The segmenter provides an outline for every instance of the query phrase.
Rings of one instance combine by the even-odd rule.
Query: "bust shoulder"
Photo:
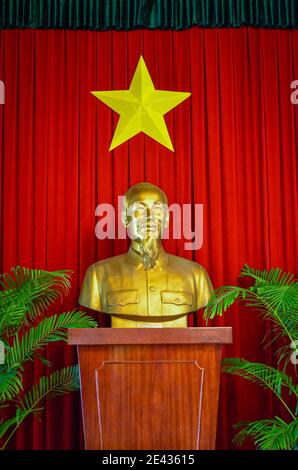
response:
[[[90,266],[89,265],[89,269],[94,269],[95,271],[99,271],[108,267],[116,266],[118,265],[122,265],[125,260],[126,256],[126,254],[122,254],[114,256],[113,256],[96,262]]]
[[[175,266],[175,268],[181,268],[187,270],[187,271],[192,273],[195,275],[203,275],[207,274],[205,267],[198,263],[192,260],[185,258],[169,254],[168,253],[169,259],[169,266]]]

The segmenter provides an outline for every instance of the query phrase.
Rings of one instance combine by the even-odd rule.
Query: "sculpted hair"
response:
[[[129,188],[125,194],[125,205],[127,208],[127,201],[129,201],[133,199],[134,195],[146,191],[154,193],[159,195],[162,202],[168,205],[168,202],[167,197],[164,191],[155,185],[151,183],[147,182],[141,182],[143,183],[138,183]]]

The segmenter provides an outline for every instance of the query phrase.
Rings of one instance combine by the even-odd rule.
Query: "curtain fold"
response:
[[[70,269],[74,271],[71,294],[63,303],[56,306],[57,312],[76,308],[79,289],[87,266],[98,260],[122,253],[128,248],[126,240],[98,240],[95,236],[95,207],[102,202],[117,206],[117,198],[135,183],[146,180],[161,187],[168,194],[169,203],[204,204],[204,243],[202,249],[192,252],[184,250],[184,240],[165,240],[165,247],[169,252],[195,260],[207,268],[214,286],[237,284],[240,268],[246,263],[260,269],[278,266],[298,276],[298,166],[297,162],[298,108],[290,100],[291,82],[298,78],[298,32],[247,28],[235,29],[213,29],[193,28],[182,32],[140,30],[128,32],[107,32],[35,30],[8,30],[0,32],[0,78],[5,82],[5,104],[0,107],[0,272],[6,272],[14,265],[51,270]],[[128,88],[137,63],[142,53],[157,89],[192,92],[191,97],[165,116],[175,153],[169,151],[141,133],[112,152],[108,151],[118,116],[91,94],[90,90],[111,90]],[[13,444],[16,449],[76,449],[82,445],[79,394],[73,394],[47,403],[42,423],[29,419],[20,429]],[[232,448],[233,423],[278,415],[278,408],[267,393],[252,384],[222,374],[217,448]],[[225,357],[244,357],[250,360],[272,363],[271,350],[263,350],[261,340],[267,328],[254,313],[234,308],[212,325],[233,325],[234,344],[226,348]],[[77,362],[75,349],[65,345],[55,344],[47,349],[47,358],[58,368]],[[43,364],[34,363],[28,366],[26,384],[33,384],[44,370]],[[200,312],[190,318],[190,325],[205,325]],[[100,316],[100,327],[105,324]]]
[[[249,26],[271,28],[298,28],[298,2],[294,0],[2,0],[0,8],[0,28],[38,28],[47,29],[52,28],[98,30],[129,30],[141,28],[183,30],[193,26],[212,27],[232,27]]]

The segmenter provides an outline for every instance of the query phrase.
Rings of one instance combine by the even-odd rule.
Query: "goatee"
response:
[[[139,251],[142,261],[145,270],[148,271],[154,267],[159,254],[161,248],[161,244],[159,239],[157,238],[153,238],[149,237],[141,241],[140,247],[140,251]]]

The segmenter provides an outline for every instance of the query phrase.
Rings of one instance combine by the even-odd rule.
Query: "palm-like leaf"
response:
[[[231,359],[227,358],[223,362],[223,371],[244,378],[272,391],[281,402],[292,418],[291,422],[287,423],[277,417],[273,419],[262,420],[251,423],[242,424],[242,429],[235,439],[236,444],[241,445],[246,438],[253,438],[259,449],[293,449],[298,443],[298,427],[297,423],[298,399],[298,387],[293,384],[292,378],[285,373],[285,369],[288,364],[293,353],[293,344],[295,345],[298,338],[298,283],[294,279],[293,274],[285,272],[278,268],[273,268],[269,270],[257,270],[245,265],[241,272],[241,276],[248,276],[253,279],[254,285],[247,289],[228,286],[217,289],[207,305],[204,315],[207,319],[212,318],[216,315],[220,315],[236,301],[245,299],[245,305],[261,312],[263,318],[272,321],[273,329],[267,333],[264,341],[268,344],[278,343],[277,355],[279,368],[283,362],[283,370],[273,368],[264,364],[255,363],[236,358]],[[296,397],[296,407],[294,412],[287,403],[286,397],[292,394]],[[286,341],[286,344],[278,345],[279,340]]]
[[[58,315],[54,315],[43,320],[34,328],[32,328],[19,339],[19,335],[16,335],[13,345],[9,350],[6,356],[5,365],[11,369],[18,368],[27,360],[31,358],[35,352],[45,346],[47,343],[62,340],[67,341],[67,328],[80,328],[97,327],[97,322],[81,311],[73,311],[71,312],[66,312]]]
[[[12,273],[1,275],[0,280],[0,339],[4,342],[6,354],[4,364],[0,366],[0,408],[8,407],[8,409],[14,407],[15,415],[5,421],[0,421],[0,439],[6,438],[3,449],[28,414],[38,415],[43,409],[43,399],[64,394],[79,388],[79,379],[78,366],[68,367],[52,374],[41,378],[38,384],[33,386],[21,399],[23,389],[22,378],[23,364],[28,360],[39,358],[45,366],[51,366],[50,362],[41,356],[42,349],[50,342],[67,339],[67,328],[84,328],[97,326],[97,322],[91,317],[80,311],[73,311],[47,317],[40,315],[53,301],[67,293],[70,286],[70,271],[59,271],[51,272],[17,267],[12,269]]]
[[[49,376],[44,376],[40,378],[39,383],[33,386],[20,401],[20,404],[17,409],[15,418],[13,418],[8,424],[2,423],[2,427],[3,435],[11,426],[15,425],[3,446],[2,449],[6,448],[7,443],[20,425],[28,415],[38,413],[43,410],[43,402],[45,398],[50,399],[79,389],[80,385],[79,374],[79,369],[78,364],[74,366],[66,367],[59,371],[56,371]]]
[[[241,272],[241,276],[249,276],[255,281],[253,301],[247,306],[253,306],[260,309],[265,318],[269,319],[275,323],[278,327],[277,331],[281,332],[283,336],[287,336],[291,341],[295,340],[298,335],[298,282],[295,282],[293,274],[285,272],[278,268],[273,268],[269,271],[265,270],[262,271],[253,269],[245,265]]]
[[[31,269],[18,266],[12,268],[10,273],[5,273],[0,276],[0,285],[3,289],[3,291],[10,291],[19,290],[26,285],[31,287],[40,286],[42,285],[48,288],[54,287],[55,291],[66,295],[71,285],[70,282],[71,271],[69,270],[50,271]]]
[[[277,342],[280,339],[286,340],[287,344],[279,347],[276,352],[279,364],[283,363],[284,370],[289,362],[292,354],[292,350],[290,344],[298,339],[298,282],[295,281],[293,274],[285,272],[278,268],[273,268],[269,271],[265,270],[257,270],[245,265],[241,272],[241,276],[250,276],[254,281],[254,285],[247,289],[230,286],[225,286],[216,290],[207,305],[204,314],[205,319],[214,318],[215,315],[221,315],[236,301],[245,299],[245,305],[259,311],[262,315],[264,319],[270,320],[273,324],[272,330],[268,332],[264,339],[265,347]]]
[[[293,346],[297,340],[297,325],[294,320],[297,315],[295,312],[292,316],[290,311],[288,314],[278,314],[274,317],[271,315],[264,315],[265,320],[267,317],[273,324],[272,330],[268,330],[263,341],[266,347],[275,343],[277,343],[278,347],[275,352],[276,357],[278,366],[285,370],[290,362],[292,362]]]
[[[14,329],[20,326],[26,319],[28,313],[31,320],[35,318],[58,298],[67,293],[70,286],[70,271],[56,271],[50,272],[42,270],[32,270],[20,267],[12,268],[12,273],[8,273],[1,276],[0,285],[2,289],[0,292],[0,335],[4,331],[10,328]]]
[[[258,288],[257,293],[260,300],[267,306],[268,310],[275,310],[279,311],[286,312],[297,309],[298,301],[298,283],[293,283],[290,285],[265,285]]]
[[[265,364],[252,362],[239,358],[225,358],[222,362],[222,370],[227,373],[240,376],[245,379],[249,380],[258,384],[259,386],[271,389],[279,396],[281,397],[282,387],[288,388],[289,394],[294,393],[298,398],[298,388],[293,383],[292,378],[280,370],[274,368]]]
[[[249,423],[239,423],[238,427],[242,427],[241,431],[236,435],[233,441],[238,446],[243,444],[246,439],[252,439],[259,450],[290,450],[294,449],[298,441],[298,419],[293,419],[289,424],[277,417],[271,419],[264,419]]]
[[[19,394],[19,392],[23,389],[22,380],[22,376],[20,372],[16,370],[12,371],[11,370],[7,370],[2,366],[0,370],[0,401],[1,405],[5,400],[11,400],[14,396]]]
[[[28,310],[27,305],[22,302],[21,299],[13,299],[5,297],[2,291],[0,291],[0,335],[7,334],[20,326],[21,324],[26,322],[26,318]]]
[[[30,412],[40,405],[42,400],[45,398],[50,399],[79,389],[80,385],[79,372],[79,365],[73,365],[54,372],[49,376],[44,376],[40,378],[39,383],[33,386],[31,390],[29,390],[21,400],[19,408],[22,411]]]
[[[274,368],[265,364],[256,363],[238,358],[225,358],[223,361],[223,370],[224,372],[239,376],[247,380],[257,383],[260,387],[269,389],[275,394],[285,407],[293,419],[295,418],[295,413],[288,407],[283,398],[282,393],[283,389],[287,389],[289,395],[294,394],[298,399],[298,387],[293,384],[292,378],[280,370]]]
[[[9,419],[4,421],[4,420],[0,422],[0,439],[3,438],[3,437],[6,433],[11,427],[16,425],[17,423],[17,418],[18,417],[14,416],[13,417]]]
[[[282,286],[280,285],[286,286],[290,285],[294,279],[294,275],[291,273],[284,272],[279,268],[272,268],[268,271],[269,270],[260,270],[252,268],[245,264],[241,271],[240,276],[245,278],[246,276],[250,277],[254,280],[257,287],[264,285],[275,285]]]
[[[223,312],[225,312],[238,298],[242,299],[246,298],[247,294],[247,290],[236,286],[226,286],[219,288],[214,292],[207,305],[204,312],[204,316],[205,320],[212,319],[217,315],[222,316]]]

